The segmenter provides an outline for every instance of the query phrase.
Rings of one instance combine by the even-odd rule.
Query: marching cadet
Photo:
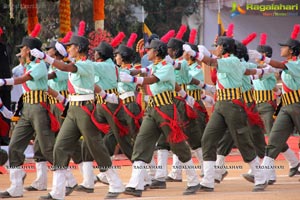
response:
[[[201,100],[199,106],[201,111],[197,112],[186,103],[186,98],[193,99],[188,96],[185,91],[188,84],[192,82],[192,77],[189,73],[189,69],[187,61],[182,58],[183,52],[182,46],[185,42],[180,39],[186,30],[186,26],[182,25],[180,28],[175,38],[171,38],[167,43],[168,51],[168,56],[166,57],[166,61],[174,65],[175,72],[176,82],[179,86],[179,92],[176,88],[172,94],[174,98],[173,100],[178,110],[180,117],[184,124],[183,131],[187,134],[188,138],[187,140],[192,149],[195,150],[196,155],[200,163],[202,159],[201,139],[204,130],[206,122],[205,108]],[[161,135],[157,145],[158,151],[159,164],[163,166],[161,169],[157,169],[155,177],[150,187],[152,189],[162,189],[166,188],[166,181],[173,182],[178,182],[182,181],[182,170],[179,169],[182,165],[176,154],[173,154],[173,159],[172,170],[167,177],[166,173],[169,145],[164,135]]]
[[[91,113],[94,108],[94,80],[95,73],[93,63],[87,59],[87,55],[89,43],[88,39],[82,36],[84,31],[79,31],[78,35],[72,37],[69,43],[65,44],[70,47],[69,49],[69,56],[75,58],[76,62],[67,64],[56,60],[45,54],[37,49],[32,50],[31,52],[35,57],[42,58],[50,64],[63,71],[71,72],[69,75],[68,85],[69,95],[69,109],[66,117],[57,137],[54,149],[54,170],[52,191],[46,196],[41,196],[40,199],[64,199],[65,195],[65,184],[66,178],[65,174],[70,160],[70,155],[74,149],[74,143],[76,143],[82,135],[88,149],[96,161],[98,167],[101,172],[105,172],[109,183],[109,191],[105,198],[107,199],[116,198],[124,189],[122,182],[117,174],[112,168],[112,162],[105,146],[103,142],[101,133],[91,119]],[[103,98],[113,97],[113,95],[106,94],[103,90],[99,89]]]
[[[177,96],[179,94],[184,97],[184,95],[174,92],[174,101],[181,117],[184,121],[185,124],[184,131],[187,134],[188,138],[187,140],[192,150],[194,150],[198,160],[201,165],[202,161],[202,155],[201,140],[206,124],[208,120],[208,115],[205,107],[202,101],[206,101],[212,103],[213,99],[209,96],[204,95],[201,89],[206,89],[208,92],[210,87],[210,90],[213,94],[214,87],[212,87],[203,83],[204,79],[203,72],[198,66],[198,64],[195,59],[191,58],[192,57],[182,50],[182,46],[184,43],[183,41],[175,38],[172,38],[168,43],[168,50],[169,54],[172,58],[176,58],[174,62],[177,67],[175,65],[176,82],[180,85],[182,89],[187,91],[187,95],[191,96],[196,102],[193,106],[193,111],[188,110],[190,109],[184,101]],[[179,169],[181,164],[176,155],[173,155],[173,167],[166,180],[171,182],[178,181],[182,180],[182,170]],[[196,46],[193,41],[190,41],[192,47],[198,50]],[[194,112],[195,116],[188,113]],[[194,118],[196,120],[191,120]],[[196,79],[198,80],[196,83]]]
[[[47,96],[46,92],[48,88],[47,83],[47,68],[44,61],[32,56],[30,50],[35,49],[41,49],[42,44],[40,40],[34,37],[37,35],[33,30],[32,36],[23,37],[22,44],[17,46],[21,49],[21,57],[26,60],[25,68],[26,70],[23,76],[17,78],[3,79],[0,80],[0,85],[9,85],[22,84],[24,93],[23,101],[24,103],[21,117],[14,129],[9,146],[9,162],[11,185],[5,192],[0,193],[0,198],[11,198],[22,197],[23,193],[23,182],[26,175],[25,171],[21,168],[25,158],[24,151],[35,133],[35,137],[39,142],[40,152],[42,157],[47,161],[53,164],[53,148],[55,141],[55,134],[51,130],[50,119],[48,113]],[[41,189],[46,190],[45,186],[40,188],[40,182],[37,180],[31,184],[35,189]],[[39,164],[37,161],[37,168]]]
[[[280,110],[271,130],[270,135],[266,149],[266,156],[265,156],[262,164],[262,168],[266,169],[267,178],[274,176],[275,170],[274,165],[274,161],[282,150],[286,144],[286,142],[290,135],[293,131],[295,126],[300,131],[300,120],[299,116],[300,112],[300,95],[299,91],[300,87],[299,77],[300,73],[300,62],[298,57],[300,50],[300,42],[296,40],[300,27],[300,25],[295,25],[292,33],[290,38],[284,43],[278,43],[281,47],[281,56],[287,59],[283,62],[276,61],[270,58],[263,55],[255,50],[249,50],[249,54],[250,58],[255,59],[261,60],[275,68],[282,69],[281,78],[283,87],[281,100],[282,102],[282,107]],[[299,162],[296,167],[290,168],[289,177],[294,175],[298,172]]]
[[[63,114],[64,108],[67,104],[68,93],[68,89],[67,85],[68,81],[68,73],[55,68],[54,66],[50,65],[48,71],[48,87],[49,85],[48,94],[48,100],[50,105],[50,109],[52,113],[53,113],[60,124],[60,128],[61,127],[64,119]],[[64,38],[60,42],[56,41],[52,41],[49,46],[46,47],[47,53],[49,56],[55,58],[56,60],[63,61],[66,56],[67,56],[67,52],[65,48],[62,44],[68,42],[72,36],[72,32],[68,32]],[[69,168],[66,174],[66,196],[70,195],[73,191],[77,185],[77,182]],[[78,141],[71,157],[74,163],[80,166],[82,162],[81,147],[81,143],[82,142]],[[53,96],[51,94],[51,90],[56,90],[57,94]]]
[[[241,89],[242,93],[242,97],[245,104],[245,109],[247,113],[251,112],[251,115],[248,115],[249,124],[252,136],[253,143],[258,157],[262,159],[264,157],[266,144],[263,132],[264,128],[263,122],[258,114],[253,94],[253,87],[251,83],[251,77],[248,75],[244,75],[242,81],[242,87]],[[215,182],[220,183],[228,173],[226,169],[224,168],[225,158],[230,152],[234,144],[233,140],[229,131],[226,131],[222,138],[219,142],[217,152],[217,156],[215,176]],[[235,55],[239,58],[242,65],[247,69],[256,69],[257,65],[253,63],[248,62],[249,58],[246,45],[250,43],[256,36],[256,33],[252,33],[246,38],[240,42],[235,39],[236,50]],[[249,176],[253,177],[253,184],[254,182],[254,175],[251,174],[251,169],[249,174],[243,174],[243,176]],[[271,183],[269,179],[269,184],[273,184],[273,182]]]
[[[126,120],[126,124],[127,124],[129,129],[129,133],[133,141],[135,140],[137,134],[140,127],[140,125],[142,121],[143,114],[140,107],[136,102],[135,100],[135,96],[136,84],[134,83],[118,82],[118,89],[119,97],[122,101]],[[128,41],[127,46],[121,44],[115,52],[115,57],[116,63],[119,67],[120,65],[119,72],[122,72],[130,74],[131,70],[133,70],[132,62],[134,57],[134,52],[132,48],[133,42],[131,38],[134,37],[138,37],[135,33],[130,36],[130,37]]]
[[[267,184],[266,179],[263,173],[259,168],[259,161],[253,143],[251,139],[247,116],[246,112],[242,106],[243,102],[241,98],[241,90],[243,74],[245,73],[245,69],[241,64],[238,58],[233,55],[235,52],[235,40],[229,37],[222,36],[217,39],[216,55],[222,57],[219,59],[215,59],[204,55],[203,52],[196,53],[189,45],[184,45],[183,49],[188,52],[191,56],[196,57],[198,61],[201,61],[209,65],[217,68],[217,74],[218,78],[217,87],[217,101],[213,112],[207,125],[202,138],[204,176],[200,184],[200,191],[214,191],[214,181],[217,144],[226,130],[228,128],[235,143],[239,149],[245,162],[249,163],[251,169],[255,177],[255,185],[252,191],[263,191]],[[255,70],[257,74],[261,74],[264,70]]]
[[[274,122],[273,116],[276,111],[276,100],[273,94],[274,92],[277,96],[281,96],[281,91],[276,85],[276,78],[274,72],[267,75],[258,78],[258,77],[253,76],[252,81],[254,89],[254,96],[256,104],[257,109],[264,123],[265,133],[268,137]],[[294,176],[297,171],[295,168],[298,164],[298,160],[294,152],[289,148],[287,143],[283,148],[281,152],[286,160],[289,162],[291,172],[288,176]],[[266,45],[267,35],[264,33],[262,33],[260,39],[260,43],[257,47],[257,51],[270,58],[272,57],[272,46]],[[250,174],[243,174],[243,177],[250,182],[254,182],[254,177]],[[276,174],[273,172],[272,177],[269,177],[268,184],[276,183]],[[261,60],[260,63],[266,66]]]
[[[171,94],[175,89],[175,75],[173,66],[167,63],[164,59],[167,54],[167,46],[159,40],[152,40],[150,44],[148,52],[148,59],[152,61],[151,75],[148,77],[134,77],[126,73],[120,73],[120,80],[123,82],[134,82],[138,84],[150,84],[149,88],[152,94],[148,104],[147,110],[135,142],[132,157],[133,164],[131,177],[125,189],[125,194],[136,196],[141,196],[144,189],[144,176],[147,163],[151,161],[155,145],[161,134],[162,134],[168,139],[171,149],[179,158],[183,166],[187,168],[186,172],[188,179],[187,188],[183,194],[186,195],[194,194],[199,188],[199,182],[191,157],[191,151],[185,141],[186,137],[179,125],[179,118],[176,107],[172,100]]]

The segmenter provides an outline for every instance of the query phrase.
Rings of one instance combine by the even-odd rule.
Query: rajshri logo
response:
[[[241,14],[246,14],[246,10],[242,9],[239,4],[235,3],[237,2],[232,2],[232,8],[230,17],[232,18]]]

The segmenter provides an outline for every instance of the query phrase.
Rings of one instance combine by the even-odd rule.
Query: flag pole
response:
[[[144,27],[144,22],[145,24],[144,19],[144,7],[142,4],[142,31],[144,42],[145,44],[145,40]]]

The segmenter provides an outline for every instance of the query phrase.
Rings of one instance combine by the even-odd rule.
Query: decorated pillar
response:
[[[37,0],[21,0],[21,3],[22,9],[26,9],[27,11],[28,20],[27,25],[28,34],[30,34],[34,28],[36,24],[38,24],[37,7]]]
[[[105,17],[104,6],[104,0],[93,0],[93,17],[95,25],[95,30],[98,30],[99,28],[103,30],[104,28],[104,21]]]
[[[71,31],[71,17],[70,4],[70,0],[60,0],[59,8],[60,26],[60,33],[64,35],[65,34],[70,31]]]

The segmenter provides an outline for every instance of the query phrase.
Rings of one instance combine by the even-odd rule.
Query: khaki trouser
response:
[[[295,103],[288,105],[282,107],[273,125],[270,135],[267,147],[266,148],[266,156],[276,159],[279,153],[282,152],[286,144],[286,142],[289,137],[293,132],[295,126],[299,131],[300,129],[300,103],[298,102],[299,103]]]
[[[245,162],[249,162],[253,160],[256,156],[256,152],[252,140],[252,135],[250,129],[248,125],[248,121],[246,113],[244,109],[240,106],[235,104],[231,101],[217,101],[214,111],[211,116],[203,135],[202,139],[203,161],[215,161],[216,157],[217,147],[218,143],[223,136],[228,127],[228,129],[234,142],[241,153],[242,157]]]
[[[260,158],[263,158],[265,154],[265,150],[266,144],[264,136],[263,131],[259,126],[255,125],[250,125],[251,137],[253,141],[254,146],[257,154]],[[227,129],[225,132],[225,133],[222,138],[219,142],[217,150],[217,154],[220,155],[227,156],[230,152],[234,144],[234,142],[230,133]],[[249,103],[248,102],[247,107],[251,107],[253,103]],[[257,112],[256,106],[255,108],[254,106],[253,112]]]
[[[266,134],[268,136],[270,136],[270,133],[272,129],[274,121],[273,115],[275,111],[275,108],[268,102],[263,102],[265,103],[261,103],[257,104],[257,109],[264,123]],[[285,152],[289,147],[288,144],[285,144],[282,149],[281,152]],[[273,103],[276,104],[275,99]]]
[[[81,163],[82,161],[81,141],[80,140],[75,144],[74,145],[74,151],[71,156],[72,160],[77,164]],[[39,162],[46,161],[41,152],[41,150],[38,139],[36,138],[34,141],[34,158],[36,162]],[[50,104],[50,110],[56,118],[58,121],[60,125],[60,128],[62,125],[64,120],[61,116],[62,113],[55,104]],[[58,134],[55,134],[55,138],[57,135]]]
[[[168,138],[171,130],[169,126],[165,125],[161,127],[161,124],[167,121],[152,107],[148,107],[147,109],[138,135],[137,135],[133,150],[132,161],[142,161],[148,163],[151,161],[153,153],[155,149],[155,145],[161,135],[164,135],[165,138]],[[191,159],[191,152],[189,147],[185,141],[178,143],[169,143],[171,151],[178,156],[179,160],[184,163]],[[160,106],[159,109],[170,117],[173,118],[174,113],[174,109],[172,104],[168,105]]]
[[[76,144],[81,136],[83,136],[84,141],[92,157],[97,163],[100,171],[106,171],[112,164],[110,157],[106,148],[103,142],[101,133],[93,123],[90,116],[79,106],[70,106],[67,115],[61,128],[58,134],[54,148],[54,168],[65,168],[69,165],[70,157],[74,150],[74,144]],[[94,107],[94,104],[87,104],[86,106],[91,112]]]
[[[25,103],[22,111],[22,115],[15,128],[9,145],[9,161],[11,167],[16,167],[22,165],[25,159],[24,152],[30,141],[35,133],[35,138],[39,141],[38,145],[40,149],[39,152],[39,156],[53,164],[53,148],[55,141],[55,133],[52,132],[50,128],[50,121],[47,110],[43,106],[39,104],[31,104]]]
[[[262,102],[264,103],[258,103],[256,106],[259,113],[264,123],[265,129],[265,134],[269,136],[270,133],[273,125],[274,121],[273,115],[275,111],[275,109],[271,104],[267,102]],[[274,102],[273,102],[274,104],[276,103]]]
[[[108,123],[114,135],[117,142],[118,142],[123,153],[130,159],[132,155],[133,147],[130,133],[124,136],[120,136],[118,127],[114,121],[114,120],[111,114],[109,113],[104,109],[102,104],[97,104],[96,107],[96,111],[95,116],[98,122],[103,123]],[[122,107],[116,115],[117,119],[119,120],[122,125],[126,126],[125,112],[124,111]],[[119,105],[115,104],[108,103],[106,104],[111,113],[115,112]]]

